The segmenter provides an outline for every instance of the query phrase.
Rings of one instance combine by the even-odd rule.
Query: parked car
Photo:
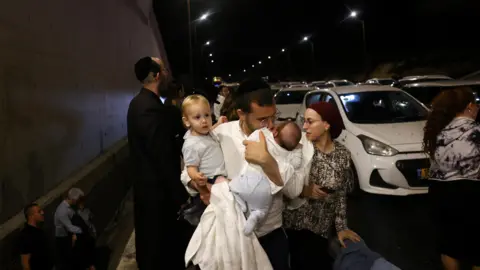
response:
[[[297,113],[306,93],[313,90],[318,89],[314,87],[301,86],[299,87],[294,87],[282,88],[276,93],[274,97],[276,102],[276,106],[279,113],[278,118],[279,121],[288,121],[286,120],[296,121]]]
[[[394,79],[390,78],[373,78],[368,80],[364,83],[371,85],[391,85],[395,83],[396,81]]]
[[[452,80],[454,79],[450,77],[445,75],[421,75],[419,76],[407,76],[400,79],[396,82],[393,83],[392,86],[397,87],[401,87],[407,84],[424,82],[437,81]]]
[[[346,80],[331,80],[326,83],[328,87],[336,87],[345,86],[354,85],[354,83],[350,81]]]
[[[471,88],[476,96],[477,104],[480,100],[480,81],[454,80],[445,80],[443,81],[425,82],[408,84],[402,87],[403,90],[407,92],[429,108],[434,98],[443,91],[459,87],[466,86]]]
[[[338,107],[346,128],[337,140],[350,150],[352,158],[352,169],[357,187],[369,193],[392,195],[401,195],[422,194],[428,191],[426,179],[428,176],[429,160],[427,156],[422,150],[423,130],[429,110],[417,100],[402,90],[388,86],[367,85],[369,86],[350,86],[315,90],[307,93],[299,110],[297,121],[299,125],[303,125],[303,116],[306,109],[311,103],[321,101],[330,102]]]

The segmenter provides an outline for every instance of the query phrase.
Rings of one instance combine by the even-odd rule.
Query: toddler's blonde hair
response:
[[[182,107],[181,107],[183,115],[186,116],[186,113],[189,106],[196,104],[202,103],[208,107],[210,107],[210,103],[208,101],[204,96],[196,94],[192,95],[190,95],[186,97],[182,103]]]

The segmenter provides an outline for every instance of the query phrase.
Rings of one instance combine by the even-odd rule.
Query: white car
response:
[[[290,87],[281,89],[276,93],[274,97],[276,102],[276,106],[278,111],[278,121],[286,121],[288,120],[295,121],[297,117],[297,113],[304,99],[305,94],[312,90],[319,89],[314,87],[301,86],[299,87]]]
[[[428,82],[435,81],[439,81],[452,80],[454,79],[450,77],[445,75],[422,75],[418,76],[407,76],[402,78],[397,81],[399,82],[395,82],[391,85],[397,87],[402,86],[413,83]]]
[[[347,80],[331,80],[326,83],[328,87],[336,87],[345,86],[354,85],[354,83]]]
[[[408,84],[402,87],[403,90],[407,92],[428,107],[429,107],[434,98],[443,91],[459,87],[466,86],[472,89],[476,97],[477,104],[480,102],[480,81],[456,80],[446,80],[442,81],[424,82]]]
[[[332,103],[338,107],[346,128],[337,140],[350,150],[352,158],[353,170],[357,187],[369,193],[392,195],[401,195],[422,194],[428,192],[426,180],[428,176],[429,160],[427,156],[422,150],[423,129],[429,111],[425,106],[402,90],[388,86],[367,85],[365,86],[350,86],[315,90],[307,93],[299,111],[298,124],[302,126],[304,112],[311,103],[323,101]]]

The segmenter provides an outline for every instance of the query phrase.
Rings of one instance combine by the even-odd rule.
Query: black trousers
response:
[[[322,270],[332,269],[333,261],[328,252],[328,240],[319,235],[307,230],[296,230],[288,229],[286,230],[288,237],[289,243],[291,270],[313,270],[317,269]]]
[[[287,235],[283,228],[279,228],[266,235],[259,238],[258,239],[261,245],[265,251],[272,265],[274,270],[286,270],[290,269],[289,264],[289,249]]]
[[[184,220],[177,220],[177,215],[170,205],[163,205],[163,207],[155,207],[155,204],[145,204],[140,200],[135,202],[134,210],[134,214],[136,250],[136,259],[139,270],[157,270],[166,267],[170,270],[184,270],[185,266],[184,255],[190,239],[193,233],[194,228]]]

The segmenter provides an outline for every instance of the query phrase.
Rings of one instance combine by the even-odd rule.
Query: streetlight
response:
[[[252,65],[252,68],[256,67],[254,66],[256,65]]]
[[[230,77],[233,75],[229,74],[229,78]]]
[[[214,55],[211,53],[210,52],[209,57],[212,57]]]
[[[214,60],[211,60],[211,63],[214,63]]]
[[[356,19],[356,20],[360,21],[362,28],[362,38],[364,54],[364,62],[365,66],[367,62],[367,49],[366,40],[365,29],[365,25],[364,20],[360,19],[357,18],[359,12],[352,10],[349,15],[348,18]]]
[[[204,45],[207,46],[208,46],[212,43],[210,41],[206,41]]]
[[[259,60],[258,64],[262,64],[261,60],[260,62]]]
[[[282,48],[281,52],[285,52],[287,50],[283,48]]]
[[[308,42],[310,44],[312,56],[311,60],[312,68],[312,75],[314,75],[315,69],[315,56],[314,45],[312,41],[310,40],[310,36],[304,36],[302,40],[302,42]]]
[[[243,71],[245,74],[246,70],[246,69],[244,69]]]
[[[268,59],[271,59],[271,56],[268,56]]]
[[[209,15],[210,14],[206,13],[202,15],[199,19],[201,21],[203,21],[207,19]]]

